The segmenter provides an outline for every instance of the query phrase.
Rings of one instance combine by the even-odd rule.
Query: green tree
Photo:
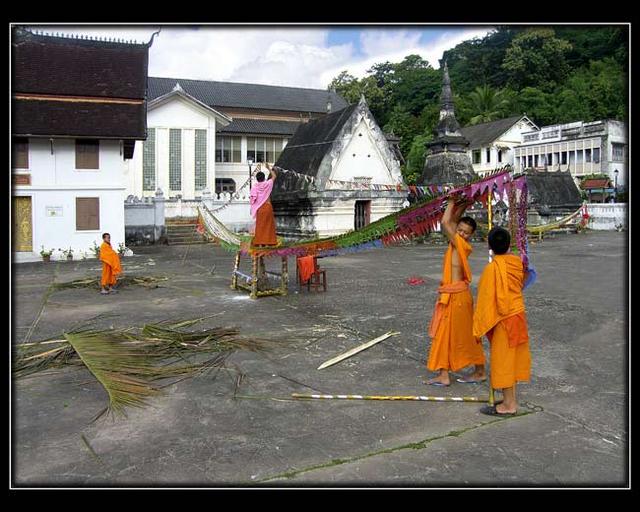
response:
[[[409,184],[416,184],[421,176],[424,168],[426,157],[426,143],[433,139],[431,132],[414,136],[407,156],[406,163],[403,169],[403,174],[405,181]]]
[[[549,28],[535,28],[527,30],[515,37],[506,52],[502,67],[507,73],[509,85],[519,90],[528,86],[540,88],[547,91],[553,88],[560,80],[564,79],[570,70],[567,62],[566,55],[572,48],[571,44],[564,40],[556,38],[554,30]]]
[[[328,86],[328,90],[334,90],[346,100],[350,104],[358,101],[361,91],[360,85],[358,79],[344,70],[340,74],[331,81]]]
[[[409,55],[401,62],[395,65],[394,70],[386,87],[392,104],[415,116],[419,116],[425,106],[439,98],[442,82],[441,72],[433,69],[428,62],[418,55]]]
[[[557,117],[555,111],[553,94],[545,92],[535,87],[526,87],[516,94],[513,100],[515,104],[515,114],[525,114],[535,123],[539,126],[556,123]]]
[[[503,91],[493,89],[486,84],[478,87],[468,95],[474,115],[468,122],[473,125],[492,121],[502,118],[509,107],[509,102]]]

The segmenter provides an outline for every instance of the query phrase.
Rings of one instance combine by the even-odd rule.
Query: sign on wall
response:
[[[61,206],[46,206],[46,216],[51,217],[59,217],[63,216],[63,207]]]

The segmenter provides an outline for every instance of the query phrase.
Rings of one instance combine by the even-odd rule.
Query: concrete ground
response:
[[[50,285],[100,274],[98,261],[21,263],[13,267],[13,342],[41,340],[92,319],[100,327],[140,326],[147,322],[214,315],[205,325],[238,326],[243,335],[279,340],[278,347],[266,353],[234,352],[227,361],[227,369],[172,385],[147,408],[130,410],[127,419],[90,421],[106,403],[106,394],[87,370],[63,370],[13,381],[12,479],[16,486],[290,486],[383,487],[628,486],[628,402],[627,233],[591,232],[549,238],[529,249],[540,278],[526,293],[532,352],[532,381],[519,387],[520,416],[499,419],[480,414],[478,403],[321,400],[290,400],[291,393],[341,393],[488,397],[488,386],[455,383],[444,389],[424,385],[429,342],[426,333],[438,287],[444,245],[415,244],[319,260],[328,274],[328,292],[297,291],[292,267],[289,296],[254,299],[229,287],[233,255],[213,245],[139,248],[122,262],[127,275],[171,277],[156,290],[127,285],[116,295],[102,296],[92,289],[53,290]],[[319,363],[393,329],[402,333],[320,372]],[[476,244],[471,260],[475,286],[488,255],[484,244]],[[414,275],[424,278],[425,284],[412,287],[405,282]]]

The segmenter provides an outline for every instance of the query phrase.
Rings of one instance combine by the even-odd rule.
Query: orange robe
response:
[[[307,283],[307,282],[313,274],[316,268],[316,263],[315,256],[311,255],[297,258],[298,270],[300,279],[303,285]]]
[[[255,234],[252,241],[253,245],[277,245],[276,228],[275,219],[272,205],[269,199],[257,210],[255,232]]]
[[[503,255],[495,255],[493,261],[485,267],[478,285],[478,294],[473,323],[473,335],[479,337],[485,335],[489,338],[491,345],[491,384],[493,388],[500,389],[512,387],[517,381],[529,381],[531,362],[526,314],[522,290],[525,275],[521,259],[512,253]]]
[[[481,365],[485,363],[485,358],[482,346],[478,339],[473,336],[472,328],[473,316],[473,300],[469,287],[472,277],[468,261],[468,257],[472,251],[471,245],[456,233],[454,241],[463,273],[463,281],[452,282],[452,275],[453,242],[450,243],[444,257],[443,274],[439,294],[429,328],[429,334],[432,339],[427,366],[428,370],[435,371],[442,369],[456,371],[470,365]]]
[[[113,250],[110,244],[103,242],[100,248],[100,259],[103,265],[102,271],[101,282],[101,287],[112,286],[116,284],[116,278],[117,274],[121,273],[121,267],[119,255]]]

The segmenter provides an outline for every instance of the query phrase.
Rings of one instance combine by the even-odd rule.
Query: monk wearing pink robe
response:
[[[258,182],[251,188],[250,197],[250,210],[252,217],[256,220],[254,236],[252,240],[252,245],[257,246],[277,246],[276,227],[275,219],[270,197],[277,174],[275,170],[266,164],[270,172],[270,179],[266,180],[263,172],[258,172],[256,178]]]

